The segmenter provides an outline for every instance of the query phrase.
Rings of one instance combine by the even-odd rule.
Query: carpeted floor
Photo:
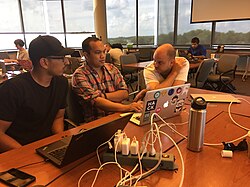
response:
[[[235,81],[234,79],[233,84],[236,88],[236,92],[237,94],[246,95],[250,96],[250,76],[247,77],[249,78],[245,79],[247,80],[243,82],[242,80],[242,76],[241,75],[237,75]]]
[[[233,80],[233,84],[236,89],[235,91],[237,94],[246,95],[250,96],[250,76],[247,76],[249,77],[245,80],[247,81],[242,81],[242,75],[236,75],[236,77],[234,81]],[[189,78],[188,82],[194,83],[192,82],[194,82],[194,78],[190,77],[192,78]]]

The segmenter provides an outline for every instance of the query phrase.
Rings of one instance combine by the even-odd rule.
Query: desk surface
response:
[[[185,165],[185,171],[184,186],[239,186],[245,184],[244,186],[250,185],[250,161],[247,157],[247,152],[235,152],[233,159],[223,158],[220,157],[221,146],[213,147],[204,146],[203,151],[199,153],[192,152],[186,149],[186,140],[174,133],[165,126],[163,131],[170,135],[175,141],[179,143],[184,159]],[[89,169],[99,167],[96,156],[90,155],[59,169],[48,162],[39,163],[21,168],[25,172],[35,175],[37,179],[31,186],[41,184],[45,185],[61,174],[66,173],[48,186],[76,186],[79,179],[82,174]],[[44,161],[41,157],[35,153],[35,149],[41,146],[60,139],[66,135],[71,135],[76,133],[83,128],[87,129],[107,122],[119,117],[118,112],[111,115],[83,125],[65,132],[41,140],[2,154],[0,154],[0,172],[14,167],[18,167],[37,162]],[[230,119],[227,112],[228,108],[228,104],[220,104],[208,104],[207,111],[207,122],[205,132],[205,142],[210,143],[217,143],[234,139],[246,133],[246,131],[234,125]],[[181,173],[181,167],[180,160],[175,148],[171,148],[173,144],[166,138],[162,138],[163,148],[165,150],[169,149],[167,153],[173,153],[176,157],[176,162],[180,168],[177,173],[170,171],[159,171],[138,183],[138,185],[142,185],[158,187],[167,185],[172,186],[178,186],[180,181]],[[113,164],[104,168],[98,177],[95,186],[109,187],[114,186],[119,179],[119,170]],[[250,105],[243,101],[241,104],[233,104],[232,108],[233,118],[242,125],[250,128]],[[139,127],[129,122],[125,129],[125,131],[130,138],[136,135],[137,139],[141,140],[143,136],[149,129],[149,125]],[[180,115],[166,120],[167,122],[180,123],[187,122],[188,118],[188,113],[184,112]],[[91,172],[82,179],[81,186],[90,186],[95,176],[95,172]],[[187,124],[176,126],[177,130],[187,136]],[[189,92],[194,93],[208,92],[207,90],[203,90],[191,88]],[[190,103],[187,101],[185,106],[187,111],[189,111]],[[250,102],[250,97],[244,96],[240,96],[246,99]]]

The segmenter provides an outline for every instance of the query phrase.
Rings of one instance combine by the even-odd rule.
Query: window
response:
[[[174,37],[174,15],[175,5],[175,1],[171,1],[159,0],[159,14],[158,39],[158,44],[169,43],[173,43]]]
[[[45,32],[43,33],[49,34],[55,32],[63,32],[63,25],[62,16],[61,5],[61,1],[56,1],[36,0],[31,1],[29,0],[22,0],[22,6],[24,22],[24,26],[25,32]]]
[[[250,44],[250,21],[248,20],[244,20],[246,21],[239,21],[217,22],[216,25],[215,35],[215,39],[214,43],[217,44],[240,44],[238,45]]]
[[[93,0],[75,0],[73,1],[64,1],[65,18],[66,32],[67,46],[70,47],[74,47],[78,48],[81,47],[81,44],[84,39],[94,34],[94,25],[93,4]]]
[[[179,0],[178,20],[177,33],[177,44],[180,45],[190,45],[191,41],[191,40],[193,37],[197,37],[200,39],[200,43],[203,44],[210,44],[211,42],[211,34],[212,24],[210,23],[202,23],[190,24],[191,10],[191,0]]]
[[[137,1],[131,0],[124,1],[114,0],[112,1],[108,0],[107,2],[106,0],[107,18],[107,29],[109,42],[112,44],[115,43],[120,43],[124,44],[131,43],[135,43],[136,41],[136,32],[135,27],[136,29],[135,20],[135,10],[136,12],[135,6],[135,2]]]
[[[16,49],[14,44],[14,40],[18,38],[23,39],[23,36],[16,33],[21,33],[22,31],[20,19],[20,15],[19,11],[18,2],[17,0],[1,0],[0,13],[1,11],[0,22],[0,49]],[[5,34],[8,33],[10,34]]]
[[[138,44],[144,44],[153,45],[154,43],[154,28],[158,25],[154,25],[155,21],[155,16],[154,12],[155,8],[154,5],[154,1],[150,0],[139,0],[138,11]]]

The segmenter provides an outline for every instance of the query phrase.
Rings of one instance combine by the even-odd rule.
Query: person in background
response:
[[[69,63],[65,55],[69,55],[74,52],[72,49],[64,48],[61,44],[59,40],[54,37],[46,35],[47,36],[39,36],[33,40],[31,42],[29,46],[29,55],[34,67],[30,72],[26,72],[4,82],[0,87],[0,152],[2,152],[20,147],[23,145],[33,142],[64,130],[64,113],[66,105],[66,98],[68,87],[68,82],[66,78],[62,76],[64,71],[65,66]]]
[[[17,60],[29,60],[29,55],[27,51],[24,47],[24,43],[21,39],[17,39],[14,41],[14,45],[15,43],[17,50],[18,48],[17,56]]]
[[[189,67],[189,63],[187,59],[183,57],[176,57],[176,52],[174,47],[170,44],[164,44],[159,47],[155,51],[153,56],[154,62],[153,62],[144,68],[144,73],[143,71],[146,87],[147,88],[143,90],[135,97],[134,101],[138,101],[142,99],[147,91],[157,89],[169,87],[179,85],[185,84],[186,80],[187,82]]]
[[[193,39],[192,37],[191,43],[191,47],[187,50],[187,54],[192,56],[192,58],[206,58],[206,48],[198,43],[200,43],[200,41],[198,37],[194,37]]]
[[[117,48],[112,48],[111,44],[109,43],[107,43],[103,46],[105,46],[106,52],[107,53],[109,53],[111,58],[111,63],[113,63],[120,71],[121,69],[121,67],[120,56],[124,54],[123,53],[121,49]]]
[[[141,102],[134,102],[128,105],[122,104],[122,101],[128,98],[128,91],[127,86],[120,72],[114,65],[109,63],[105,63],[105,48],[103,43],[97,38],[89,37],[82,42],[82,49],[87,63],[83,65],[76,70],[73,75],[72,80],[72,86],[73,90],[79,97],[79,101],[82,106],[83,110],[84,120],[87,122],[98,118],[104,116],[110,112],[127,112],[131,111],[140,112],[143,106]]]
[[[29,56],[28,51],[24,48],[24,44],[25,44],[23,40],[19,39],[16,39],[14,42],[15,45],[18,50],[16,57],[16,59],[5,59],[5,62],[17,62],[18,64],[18,60],[29,60]]]
[[[5,62],[15,62],[21,66],[21,70],[22,69],[29,71],[32,69],[32,62],[30,61],[28,51],[24,48],[24,44],[25,44],[23,40],[19,39],[16,39],[14,42],[15,45],[18,50],[16,57],[16,59],[4,59]],[[14,69],[16,69],[15,67]]]

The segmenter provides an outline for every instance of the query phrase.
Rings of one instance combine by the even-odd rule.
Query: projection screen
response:
[[[250,0],[192,0],[191,11],[191,23],[206,22],[217,21],[238,20],[243,20],[250,19]]]

